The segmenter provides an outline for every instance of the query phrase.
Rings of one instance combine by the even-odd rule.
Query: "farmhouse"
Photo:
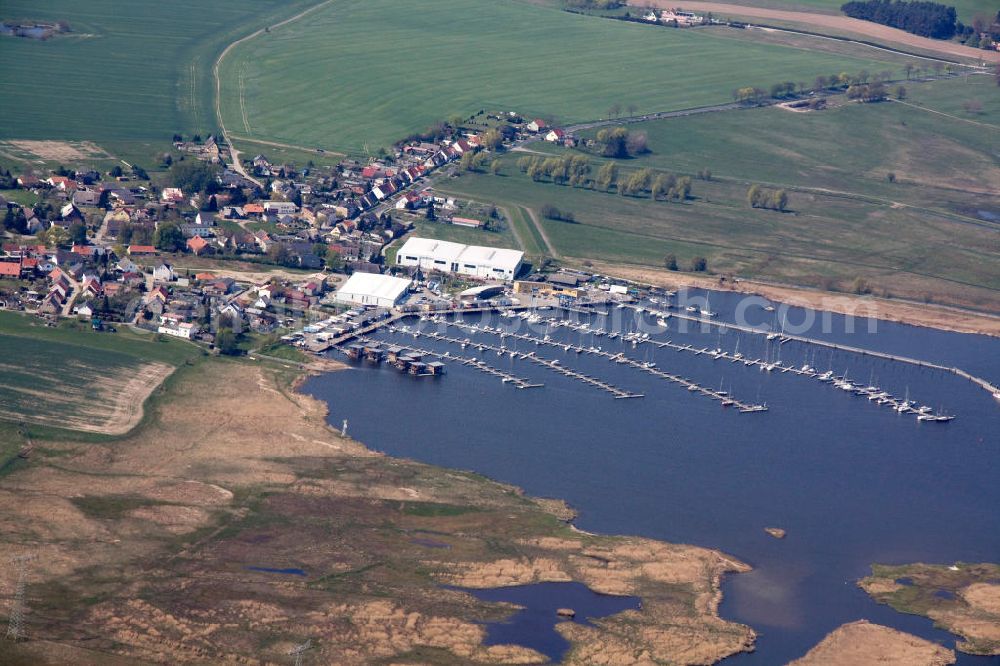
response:
[[[541,131],[545,129],[547,125],[545,121],[541,119],[534,119],[526,125],[527,130],[531,132],[536,133]]]
[[[340,303],[386,307],[395,306],[403,300],[411,284],[411,280],[373,273],[355,272],[336,293],[336,301]]]
[[[676,22],[677,25],[686,27],[704,24],[705,18],[690,12],[682,11],[678,9],[672,10],[668,9],[661,12],[660,19],[661,23],[671,23]]]
[[[412,237],[398,251],[396,257],[397,266],[418,267],[423,270],[434,270],[490,279],[513,280],[522,265],[523,252],[515,250],[464,245],[457,243]]]
[[[561,129],[557,129],[550,130],[544,137],[546,141],[553,142],[557,142],[561,141],[566,137],[566,133]]]

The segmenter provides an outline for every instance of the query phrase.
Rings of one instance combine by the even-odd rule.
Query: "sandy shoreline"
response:
[[[606,275],[669,288],[691,287],[758,295],[773,301],[818,310],[927,327],[950,332],[968,333],[1000,337],[1000,317],[937,305],[921,304],[844,294],[838,294],[805,288],[774,285],[745,279],[721,282],[718,277],[662,270],[649,267],[636,267],[594,262],[592,270]]]

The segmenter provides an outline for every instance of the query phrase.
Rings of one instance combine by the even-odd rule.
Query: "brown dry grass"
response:
[[[934,643],[887,627],[863,620],[843,625],[832,632],[802,658],[792,662],[788,666],[944,666],[955,663],[956,658],[954,652]]]
[[[282,660],[291,644],[311,638],[316,646],[311,658],[325,663],[360,664],[401,655],[418,655],[422,663],[540,663],[541,655],[517,646],[483,647],[483,620],[498,619],[510,611],[439,585],[449,581],[477,587],[540,580],[576,580],[603,592],[642,595],[644,610],[605,618],[594,628],[562,626],[574,644],[573,663],[643,663],[635,655],[649,655],[679,663],[704,663],[747,648],[754,639],[750,628],[717,618],[720,576],[748,568],[712,550],[636,539],[601,537],[571,530],[561,521],[571,513],[558,501],[531,501],[514,488],[467,474],[380,456],[327,428],[325,405],[289,390],[288,377],[259,365],[207,359],[199,367],[183,369],[145,428],[107,445],[49,441],[28,467],[0,478],[0,559],[28,550],[40,556],[29,578],[28,636],[48,642],[25,648],[32,664],[63,663],[67,650],[83,648],[152,663],[259,663]],[[306,577],[249,572],[248,566],[303,567]],[[444,547],[428,548],[416,536],[429,534]],[[10,581],[2,580],[0,594],[9,594]]]

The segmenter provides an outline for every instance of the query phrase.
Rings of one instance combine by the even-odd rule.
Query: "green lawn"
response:
[[[634,105],[641,111],[683,108],[729,100],[733,88],[744,85],[768,86],[777,80],[812,80],[816,75],[835,71],[890,70],[895,57],[868,52],[864,58],[749,42],[740,42],[705,31],[678,31],[571,14],[549,7],[512,0],[464,2],[460,0],[425,0],[417,11],[402,11],[390,0],[338,0],[310,14],[308,20],[288,24],[236,47],[223,62],[223,114],[228,128],[241,135],[353,152],[373,151],[453,114],[471,114],[481,109],[513,110],[562,122],[604,117],[613,104]]]
[[[317,0],[242,0],[238,2],[175,0],[170,2],[93,0],[83,3],[66,0],[49,0],[42,4],[31,0],[4,0],[3,17],[68,21],[73,31],[70,35],[45,41],[9,38],[0,39],[0,57],[6,64],[0,75],[0,139],[87,139],[118,155],[146,161],[153,153],[167,150],[173,132],[207,134],[216,129],[212,64],[226,44],[280,17],[289,15]]]

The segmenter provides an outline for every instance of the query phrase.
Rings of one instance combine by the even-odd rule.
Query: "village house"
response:
[[[177,314],[166,313],[161,316],[159,325],[157,329],[159,333],[190,340],[196,336],[199,330],[197,325],[193,323],[183,321],[183,317]]]
[[[169,282],[175,280],[176,276],[170,264],[162,262],[153,269],[152,274],[154,282]]]
[[[142,256],[147,255],[156,255],[157,251],[155,247],[150,245],[130,245],[127,249],[127,253],[130,255]]]
[[[566,133],[562,130],[557,128],[549,131],[544,137],[546,141],[553,142],[557,143],[561,141],[566,137]]]
[[[199,255],[210,253],[213,251],[211,244],[202,237],[200,236],[193,236],[187,240],[187,248],[196,255],[201,256]]]
[[[179,188],[170,187],[162,189],[160,200],[165,203],[169,203],[178,204],[184,202],[184,196],[183,191]]]
[[[99,205],[101,196],[100,191],[89,190],[79,190],[74,193],[71,200],[74,205],[79,206],[88,206],[95,207]]]
[[[548,127],[547,123],[541,119],[534,119],[525,126],[527,130],[533,133],[537,133],[543,130]]]

